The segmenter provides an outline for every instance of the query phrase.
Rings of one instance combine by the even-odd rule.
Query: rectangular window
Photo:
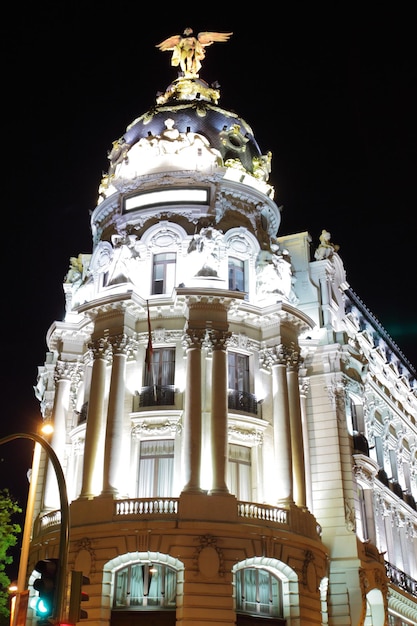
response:
[[[172,492],[174,461],[174,440],[142,441],[140,445],[139,475],[138,486],[138,498],[163,497],[168,497],[172,496]]]
[[[151,360],[149,368],[145,367],[144,372],[144,386],[151,386],[155,385],[160,386],[168,386],[174,384],[175,370],[175,347],[169,347],[167,348],[154,348],[152,352]]]
[[[234,257],[229,257],[228,264],[228,286],[229,290],[244,292],[246,291],[245,282],[245,263],[241,260]]]
[[[171,293],[175,285],[176,254],[173,252],[163,253],[155,254],[153,258],[152,295],[168,294]]]
[[[228,352],[228,388],[237,391],[249,392],[249,356],[233,352]]]
[[[228,406],[229,410],[234,410],[257,414],[258,408],[256,397],[250,390],[250,370],[249,365],[250,363],[249,356],[234,352],[228,352]]]
[[[252,501],[251,461],[251,448],[249,447],[236,444],[229,444],[228,475],[228,485],[230,492],[234,494],[238,500],[248,502]]]
[[[144,379],[139,401],[139,407],[145,407],[159,405],[171,405],[175,404],[175,389],[174,385],[175,373],[175,348],[172,347],[168,348],[157,348],[153,349],[149,365],[144,367]]]

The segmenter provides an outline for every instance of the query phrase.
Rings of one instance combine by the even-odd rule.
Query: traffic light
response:
[[[69,620],[70,624],[75,624],[82,619],[86,619],[88,617],[88,613],[82,607],[82,602],[89,601],[89,596],[83,589],[83,585],[87,585],[91,583],[88,577],[84,576],[82,572],[76,571],[71,571],[71,587],[69,613]]]
[[[35,570],[42,575],[34,581],[33,585],[34,589],[38,591],[39,596],[36,601],[35,608],[37,616],[46,620],[50,617],[54,616],[54,612],[56,603],[56,597],[58,580],[59,566],[59,559],[42,559],[35,565]]]

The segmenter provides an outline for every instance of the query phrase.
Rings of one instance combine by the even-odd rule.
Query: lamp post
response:
[[[37,472],[39,468],[39,458],[41,447],[45,450],[53,466],[57,479],[60,499],[61,515],[59,553],[59,568],[57,586],[57,598],[53,616],[58,623],[63,622],[63,613],[65,601],[66,581],[69,541],[69,509],[65,478],[58,458],[52,447],[40,436],[34,433],[16,433],[0,439],[0,445],[20,438],[29,439],[35,441],[33,472]],[[26,514],[24,531],[22,539],[22,549],[19,567],[17,596],[23,592],[25,584],[33,513],[34,497],[37,479],[37,475],[32,475],[28,499],[28,508]]]

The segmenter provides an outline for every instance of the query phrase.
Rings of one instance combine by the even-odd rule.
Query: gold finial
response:
[[[184,31],[182,35],[174,35],[168,38],[156,46],[162,51],[172,51],[171,65],[175,67],[180,66],[185,78],[198,78],[198,73],[201,67],[201,62],[205,56],[205,48],[215,42],[224,42],[228,40],[233,33],[201,32],[195,37],[192,29],[187,27]]]

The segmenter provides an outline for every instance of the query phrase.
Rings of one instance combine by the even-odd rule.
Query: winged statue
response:
[[[201,67],[201,62],[205,56],[205,48],[215,42],[224,42],[228,40],[233,33],[203,32],[198,33],[197,37],[194,37],[192,28],[186,28],[182,35],[174,35],[169,37],[156,46],[162,51],[172,51],[171,65],[175,67],[180,67],[185,77],[190,78],[198,77],[198,73]]]

